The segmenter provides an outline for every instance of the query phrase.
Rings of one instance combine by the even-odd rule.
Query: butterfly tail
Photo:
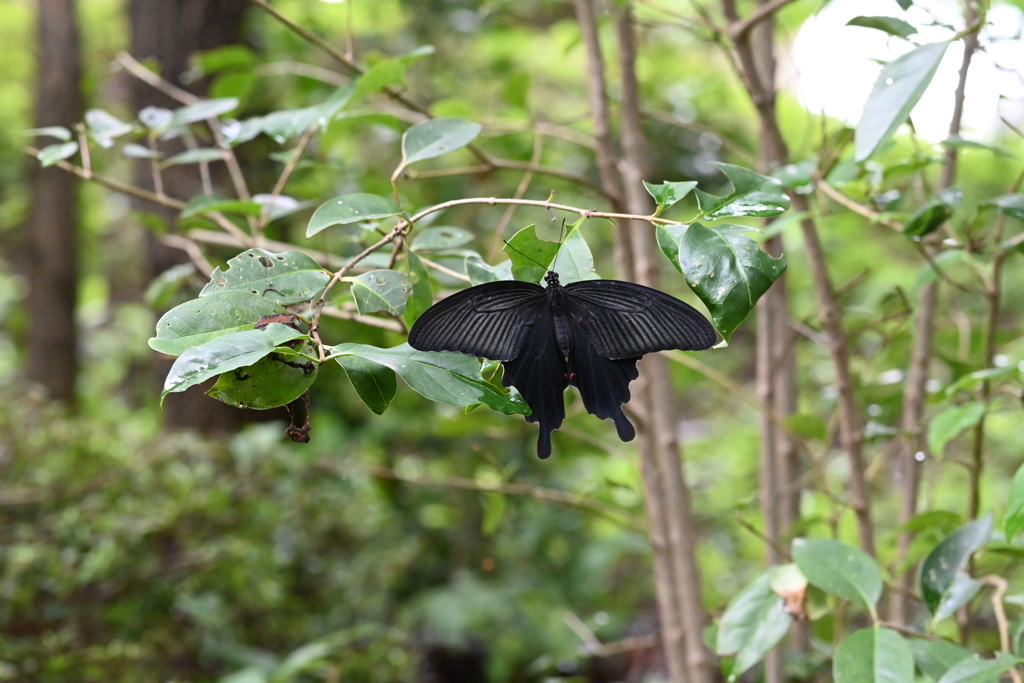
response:
[[[551,316],[543,316],[532,326],[522,346],[522,350],[514,359],[503,362],[504,371],[502,381],[505,386],[515,386],[531,409],[532,414],[526,417],[526,421],[540,424],[537,448],[538,456],[543,460],[551,455],[551,433],[561,425],[565,416],[564,391],[568,384],[566,362],[558,347]]]
[[[572,351],[568,363],[570,381],[579,391],[588,412],[602,419],[613,419],[619,438],[623,441],[631,441],[635,436],[635,428],[626,416],[621,406],[630,400],[629,383],[639,375],[636,365],[640,358],[610,360],[600,355],[593,344],[577,330],[574,336]]]

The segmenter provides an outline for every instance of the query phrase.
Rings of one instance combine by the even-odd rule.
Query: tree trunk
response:
[[[75,322],[78,270],[76,227],[77,199],[75,177],[55,167],[35,169],[31,179],[32,195],[31,210],[27,225],[27,267],[24,272],[29,284],[29,316],[27,378],[44,386],[53,399],[74,403],[77,366],[77,334]],[[39,50],[35,123],[37,127],[56,126],[71,128],[82,116],[81,71],[79,37],[74,0],[38,0],[37,30]]]
[[[241,21],[248,4],[245,0],[131,0],[129,6],[132,35],[131,53],[138,61],[155,60],[162,78],[199,96],[205,88],[205,83],[181,84],[180,77],[188,69],[191,56],[196,52],[238,42],[241,38]],[[195,428],[203,431],[232,430],[252,419],[252,411],[242,411],[205,396],[197,390],[187,394],[170,394],[164,404],[164,421],[166,426]],[[161,174],[164,193],[175,198],[187,200],[202,189],[194,167],[172,165]],[[188,260],[184,252],[163,245],[150,234],[147,239],[147,278],[151,279],[171,267]],[[183,105],[138,79],[132,81],[132,100],[135,111],[151,106],[173,109]],[[135,185],[154,190],[149,164],[141,161],[136,168]],[[176,212],[147,205],[139,207],[162,217],[171,227],[175,224]],[[159,363],[156,372],[161,382],[169,367],[169,363]]]

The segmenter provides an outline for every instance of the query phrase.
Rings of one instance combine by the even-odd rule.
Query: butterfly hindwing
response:
[[[503,362],[504,372],[502,381],[504,386],[515,386],[532,410],[526,421],[539,423],[539,433],[537,451],[539,458],[547,458],[551,452],[551,432],[560,426],[565,416],[564,391],[568,384],[567,364],[558,346],[554,330],[554,318],[545,308],[544,315],[538,315],[529,327],[520,352],[514,359]]]
[[[610,280],[590,280],[570,283],[565,286],[567,312],[577,326],[603,357],[614,360],[638,357],[652,352],[669,349],[702,350],[712,347],[716,340],[715,331],[709,321],[695,309],[684,302],[657,290],[632,283]]]
[[[419,317],[409,334],[409,343],[413,348],[426,351],[455,351],[502,361],[514,359],[522,347],[530,325],[539,315],[548,315],[545,305],[546,297],[544,289],[532,283],[512,281],[500,281],[480,285],[458,292],[435,304]]]
[[[631,441],[635,436],[635,429],[624,413],[622,405],[630,400],[629,383],[639,376],[636,365],[640,357],[613,360],[603,357],[580,330],[574,326],[572,347],[568,362],[570,382],[578,389],[588,412],[602,419],[612,418],[621,441]]]

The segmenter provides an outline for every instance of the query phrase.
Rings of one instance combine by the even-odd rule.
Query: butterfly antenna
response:
[[[504,244],[511,249],[539,266],[547,271],[548,267],[540,263],[517,248],[510,244],[508,240],[503,240]]]

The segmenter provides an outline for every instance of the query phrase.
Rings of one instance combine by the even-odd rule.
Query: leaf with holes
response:
[[[833,676],[835,683],[914,683],[914,661],[913,654],[906,640],[894,630],[875,626],[856,631],[845,639],[836,650],[833,660]]]
[[[365,193],[354,193],[340,196],[330,200],[319,207],[311,218],[307,227],[306,238],[311,237],[326,228],[335,225],[342,225],[357,222],[395,216],[401,214],[401,209],[389,199],[376,195]]]
[[[881,594],[883,584],[881,571],[874,559],[858,548],[834,540],[821,538],[796,538],[792,544],[792,555],[794,561],[810,583],[827,592],[847,600],[860,603],[872,611]]]
[[[387,367],[355,355],[339,356],[337,361],[345,371],[349,379],[360,398],[373,413],[380,415],[386,411],[397,392],[397,382],[395,372]]]
[[[264,410],[284,406],[301,397],[316,380],[319,364],[274,352],[251,365],[221,374],[218,380],[206,395],[235,407],[256,410]]]
[[[171,355],[179,355],[189,348],[203,344],[217,337],[233,332],[251,329],[262,317],[289,313],[286,308],[268,299],[247,291],[226,291],[189,301],[172,309],[161,317],[156,326],[157,335],[149,340],[149,346],[159,352]]]
[[[266,298],[280,305],[290,305],[310,301],[322,292],[331,278],[331,274],[326,271],[307,255],[295,251],[275,253],[259,249],[250,249],[229,260],[225,271],[217,267],[211,275],[211,280],[198,295],[204,297],[226,291],[246,291]]]
[[[923,45],[895,59],[883,68],[876,81],[866,103],[855,133],[855,161],[864,161],[887,142],[907,118],[931,82],[946,51],[949,41]]]
[[[717,328],[726,341],[753,309],[756,303],[786,269],[785,257],[774,258],[760,249],[757,243],[745,235],[753,228],[731,225],[706,227],[697,222],[687,226],[677,225],[659,226],[657,233],[659,246],[683,275],[688,285],[707,307]]]
[[[250,365],[273,352],[278,345],[306,336],[298,331],[278,323],[272,323],[263,330],[246,330],[223,335],[203,344],[189,348],[176,359],[166,378],[161,400],[169,393],[182,391],[217,375]]]
[[[793,618],[786,610],[784,600],[772,590],[771,583],[772,571],[768,570],[759,575],[733,598],[722,617],[717,633],[716,652],[720,655],[735,655],[735,660],[728,680],[733,681],[759,661],[785,636],[793,622]]]
[[[465,354],[449,352],[422,352],[414,350],[406,344],[386,349],[360,344],[344,344],[332,348],[332,357],[353,356],[393,369],[413,390],[429,399],[457,406],[467,406],[483,404],[506,414],[529,414],[529,408],[522,400],[501,392],[485,380],[481,374],[479,361]]]
[[[947,593],[953,585],[957,575],[975,552],[988,542],[994,521],[991,512],[982,518],[967,524],[951,534],[934,548],[921,564],[919,580],[922,598],[930,612],[936,613]]]
[[[403,274],[393,270],[382,269],[368,272],[351,279],[351,290],[360,314],[384,311],[393,315],[400,315],[405,311],[407,302],[413,291],[413,284],[410,279]]]
[[[718,162],[710,162],[727,176],[734,188],[733,192],[723,197],[708,194],[698,189],[694,190],[703,217],[708,220],[731,217],[771,217],[782,213],[789,209],[791,203],[789,198],[785,193],[783,184],[779,179],[762,175],[740,166]]]
[[[402,156],[401,169],[415,162],[440,156],[468,145],[478,136],[482,128],[479,124],[456,118],[439,118],[421,122],[409,128],[402,137]]]

